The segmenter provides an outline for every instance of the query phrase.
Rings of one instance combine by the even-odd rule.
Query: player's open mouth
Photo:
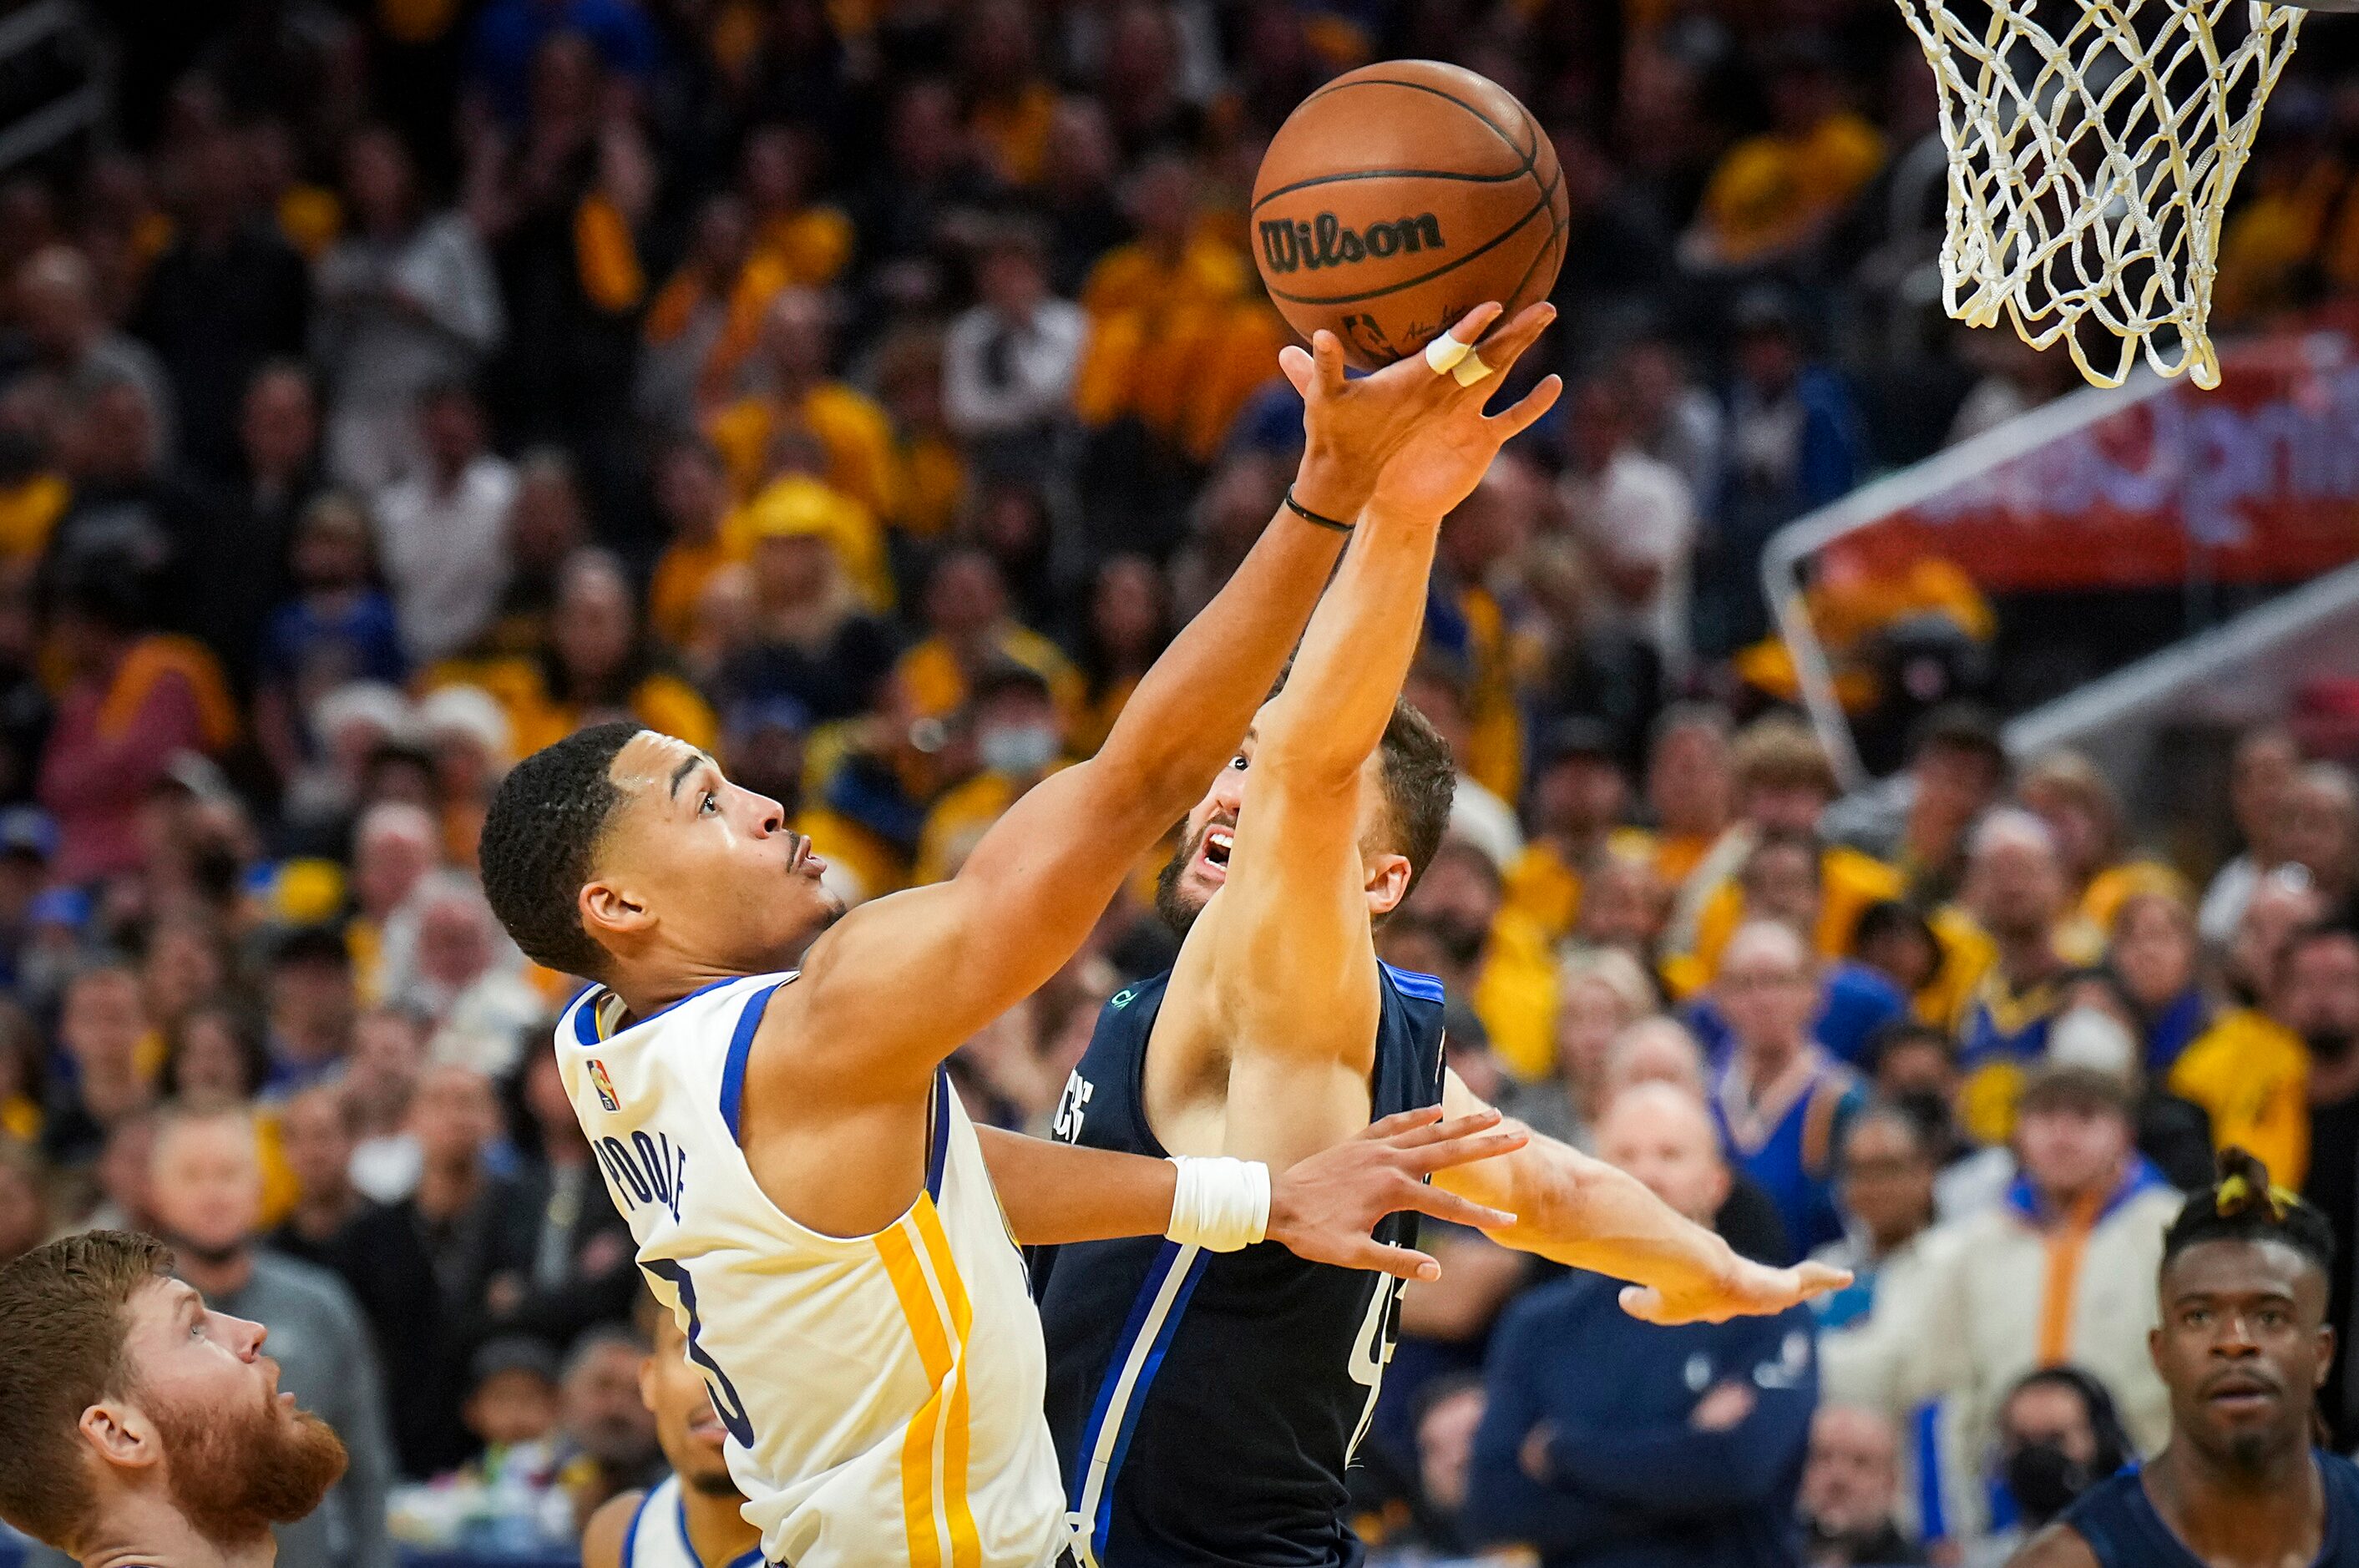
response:
[[[1202,856],[1207,865],[1224,869],[1229,863],[1234,843],[1232,829],[1224,827],[1214,827],[1208,830],[1205,835]]]
[[[708,1409],[688,1422],[688,1435],[693,1440],[719,1447],[725,1438],[725,1430],[716,1416]]]

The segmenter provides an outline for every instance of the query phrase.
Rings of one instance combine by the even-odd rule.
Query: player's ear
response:
[[[83,1439],[105,1463],[121,1469],[139,1469],[154,1465],[163,1458],[159,1436],[145,1414],[125,1402],[106,1399],[85,1408],[77,1426]]]
[[[2317,1332],[2317,1367],[2314,1376],[2313,1388],[2324,1388],[2332,1369],[2337,1335],[2336,1330],[2331,1325],[2322,1324]]]
[[[1396,853],[1379,852],[1365,856],[1364,862],[1366,892],[1371,917],[1380,918],[1393,911],[1406,896],[1411,880],[1412,867],[1408,858]]]
[[[578,897],[578,911],[584,929],[595,939],[601,935],[626,936],[642,931],[652,924],[654,917],[644,902],[624,887],[602,877],[584,883]]]

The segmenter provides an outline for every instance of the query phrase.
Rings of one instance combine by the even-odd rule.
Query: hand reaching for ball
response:
[[[1374,499],[1436,521],[1472,491],[1503,443],[1540,418],[1556,400],[1561,381],[1551,375],[1517,403],[1495,416],[1485,415],[1484,404],[1504,376],[1555,317],[1554,308],[1544,302],[1527,308],[1487,341],[1482,335],[1497,321],[1502,308],[1495,302],[1480,305],[1459,321],[1449,334],[1462,343],[1480,343],[1481,360],[1495,374],[1464,387],[1451,375],[1437,373],[1419,353],[1366,376],[1346,379],[1343,343],[1329,331],[1316,332],[1310,352],[1291,345],[1280,352],[1280,367],[1305,400],[1306,450],[1295,491],[1304,506],[1345,519]]]

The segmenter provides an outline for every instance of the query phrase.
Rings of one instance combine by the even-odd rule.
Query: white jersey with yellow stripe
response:
[[[645,1493],[635,1511],[621,1548],[620,1568],[708,1568],[698,1556],[689,1536],[687,1517],[678,1475],[673,1474]],[[755,1549],[724,1564],[722,1568],[762,1568],[762,1552]]]
[[[870,1236],[835,1237],[808,1229],[780,1211],[757,1185],[737,1141],[738,1107],[746,1062],[765,1006],[790,973],[722,981],[624,1028],[620,999],[595,986],[569,1007],[556,1032],[562,1079],[656,1295],[675,1315],[728,1435],[724,1452],[768,1561],[801,1568],[1044,1568],[1070,1543],[1056,1454],[1042,1412],[1045,1356],[1039,1322],[972,1127],[944,1074],[934,1087],[925,1188],[899,1220]]]

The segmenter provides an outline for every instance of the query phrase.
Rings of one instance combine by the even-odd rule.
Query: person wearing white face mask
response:
[[[919,884],[944,879],[984,830],[1034,785],[1065,764],[1066,722],[1045,680],[1030,669],[1007,663],[976,678],[967,709],[973,748],[982,771],[944,793],[929,811],[919,841],[911,881]]]

